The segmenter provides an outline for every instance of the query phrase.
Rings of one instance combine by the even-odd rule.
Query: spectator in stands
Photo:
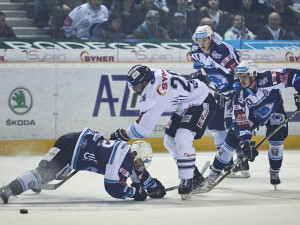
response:
[[[155,0],[154,4],[159,8],[166,12],[167,13],[169,12],[168,3],[168,1],[166,0]]]
[[[155,5],[155,0],[143,0],[139,6],[137,7],[139,19],[139,23],[143,23],[141,22],[145,20],[144,19],[146,14],[149,10],[155,10],[159,12],[160,19],[159,26],[166,28],[168,23],[167,18],[167,13]]]
[[[280,26],[281,20],[280,16],[277,12],[273,12],[269,14],[268,19],[268,24],[261,28],[258,34],[257,40],[295,40],[295,37],[291,35],[291,34],[281,27]]]
[[[145,20],[133,33],[133,38],[136,39],[170,39],[168,34],[166,30],[160,26],[158,25],[160,17],[159,12],[155,10],[149,10],[146,15],[146,19]]]
[[[6,15],[2,12],[0,10],[0,38],[16,38],[16,36],[12,28],[6,24]]]
[[[294,32],[294,33],[297,38],[296,40],[299,40],[300,38],[300,17],[298,17],[297,20],[297,24],[293,32]]]
[[[167,30],[170,38],[173,39],[179,40],[186,39],[191,39],[192,37],[192,33],[190,29],[185,25],[185,15],[180,11],[176,11],[172,13],[172,22],[168,24]]]
[[[64,26],[65,34],[67,38],[93,39],[100,39],[105,36],[106,22],[108,21],[109,15],[106,6],[102,5],[102,0],[88,0],[88,2],[84,4],[77,7],[71,11],[67,17],[64,22]]]
[[[140,20],[137,14],[138,14],[138,12],[135,6],[135,0],[122,0],[124,1],[120,1],[116,8],[113,11],[114,14],[119,14],[121,18],[121,28],[125,33],[128,37],[128,35],[132,35],[133,31],[141,24]]]
[[[201,19],[200,22],[199,26],[202,26],[207,25],[211,27],[212,28],[213,23],[212,19],[208,17],[205,17]],[[221,40],[223,39],[222,36],[218,34],[218,33],[214,31],[213,38],[213,40]]]
[[[266,12],[267,8],[266,8],[265,4],[259,3],[258,0],[242,0],[240,13],[244,15],[245,21],[245,26],[250,30],[256,35],[260,28],[266,24],[267,24]]]
[[[50,0],[34,0],[34,21],[33,23],[35,27],[41,28],[48,27],[49,25],[49,21],[50,15],[52,11],[56,4],[56,1]]]
[[[230,26],[231,25],[230,18],[229,14],[225,11],[219,9],[220,2],[218,1],[220,0],[208,0],[207,6],[201,8],[199,12],[200,16],[200,18],[206,17],[210,17],[213,21],[213,25],[212,29],[218,33],[222,36],[223,36]]]
[[[233,15],[239,12],[240,12],[241,8],[241,0],[219,0],[220,2],[220,4],[219,9],[220,9],[227,12],[231,15]]]
[[[245,26],[245,19],[243,15],[239,14],[235,14],[234,17],[233,21],[233,25],[224,35],[224,39],[227,40],[254,40],[255,38],[254,34]]]
[[[63,25],[64,21],[70,12],[76,7],[85,3],[86,3],[86,0],[60,0],[59,2],[58,0],[50,15],[50,23],[49,21],[50,29],[50,33],[53,38],[63,38],[64,36],[64,31],[61,29]]]
[[[287,31],[290,32],[292,31],[296,24],[296,15],[289,7],[290,5],[285,4],[285,0],[273,0],[273,7],[269,8],[268,10],[268,14],[270,14],[272,12],[276,12],[280,15],[281,21],[281,27]]]
[[[190,5],[189,4],[189,0],[176,0],[176,4],[174,4],[174,0],[172,4],[173,5],[169,5],[170,12],[169,15],[173,15],[174,12],[176,11],[180,11],[184,13],[185,17],[185,23],[190,30],[192,31],[196,29],[198,25],[198,22],[200,19],[198,11],[194,10],[196,9]],[[171,20],[172,22],[172,17],[170,16],[169,17],[169,24]]]
[[[123,31],[121,25],[122,21],[120,16],[117,14],[111,14],[109,18],[109,23],[107,31],[106,29],[105,39],[122,39],[126,38],[126,34]]]

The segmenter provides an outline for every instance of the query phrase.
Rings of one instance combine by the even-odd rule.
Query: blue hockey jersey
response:
[[[283,101],[280,90],[281,88],[294,87],[297,92],[300,92],[300,70],[294,69],[275,69],[277,70],[265,71],[257,74],[256,81],[256,89],[254,92],[247,88],[244,89],[240,86],[236,91],[234,96],[233,117],[233,122],[235,131],[241,142],[252,138],[251,130],[250,122],[262,125],[266,124],[269,120],[271,116],[277,109],[283,105]]]
[[[74,170],[85,170],[105,175],[104,176],[105,186],[106,191],[113,197],[120,198],[132,197],[135,192],[135,188],[131,187],[126,184],[127,178],[130,177],[133,182],[138,183],[145,189],[147,189],[156,183],[144,167],[134,170],[133,164],[133,160],[131,156],[131,147],[127,142],[119,141],[113,141],[103,140],[103,136],[99,133],[88,128],[86,128],[81,133],[77,141],[73,154],[71,165]]]
[[[239,57],[236,50],[230,45],[226,43],[217,41],[212,41],[210,52],[210,55],[208,55],[202,51],[198,44],[193,45],[190,52],[193,63],[193,67],[196,72],[203,68],[206,74],[214,84],[216,88],[220,93],[226,94],[232,92],[234,88],[236,78],[234,76],[234,70],[240,62]]]

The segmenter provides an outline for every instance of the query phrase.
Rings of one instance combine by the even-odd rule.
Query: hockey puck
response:
[[[26,209],[20,209],[20,213],[23,214],[27,214],[28,212],[28,210]]]

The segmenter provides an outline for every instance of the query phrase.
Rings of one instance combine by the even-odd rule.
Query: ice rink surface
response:
[[[275,191],[269,180],[267,151],[261,151],[259,155],[254,162],[250,164],[251,177],[247,179],[237,179],[227,178],[209,193],[193,196],[191,200],[182,201],[176,191],[171,191],[162,199],[148,199],[144,202],[136,202],[131,199],[123,200],[113,199],[104,191],[103,176],[87,172],[80,172],[55,191],[43,191],[39,194],[29,191],[16,198],[11,197],[8,205],[0,205],[0,225],[63,225],[92,224],[107,225],[120,224],[125,225],[129,224],[142,225],[178,225],[218,225],[253,225],[293,225],[300,224],[300,149],[291,151],[285,151],[283,165],[281,169],[280,176],[282,182]],[[35,168],[42,156],[20,156],[16,157],[0,157],[0,186],[5,185],[21,173],[26,170]],[[149,171],[153,177],[157,177],[166,188],[177,185],[179,181],[177,177],[177,168],[169,153],[155,153]],[[197,165],[200,169],[207,160],[213,161],[215,152],[197,152]],[[29,210],[29,214],[19,214],[21,207]]]

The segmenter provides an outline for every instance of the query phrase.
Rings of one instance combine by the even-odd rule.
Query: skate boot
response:
[[[219,176],[220,176],[222,171],[220,170],[215,169],[212,165],[211,167],[211,170],[209,174],[204,180],[201,186],[201,188],[200,192],[203,193],[208,192],[214,188],[214,184],[217,180]]]
[[[9,197],[13,195],[11,188],[7,185],[8,186],[5,186],[1,188],[0,189],[0,203],[5,204],[9,203],[8,202]]]
[[[274,189],[277,190],[277,184],[278,186],[281,182],[279,176],[279,171],[281,170],[277,169],[279,170],[273,170],[271,167],[270,169],[270,182],[273,186],[274,184]]]
[[[189,179],[183,179],[181,180],[179,185],[178,188],[178,192],[181,196],[182,201],[183,200],[190,199],[191,197],[192,192],[193,188],[193,178]]]
[[[250,176],[249,169],[249,165],[248,160],[247,160],[242,163],[241,167],[238,168],[235,172],[231,172],[229,176],[227,177],[230,178],[249,178]],[[235,163],[239,161],[241,161],[244,159],[239,157],[235,160]],[[240,172],[240,174],[236,174],[239,172]]]
[[[233,158],[231,158],[230,162],[225,166],[224,171],[226,172],[230,171],[233,164]]]
[[[200,187],[200,186],[204,180],[204,178],[197,168],[196,166],[193,174],[193,189]]]

